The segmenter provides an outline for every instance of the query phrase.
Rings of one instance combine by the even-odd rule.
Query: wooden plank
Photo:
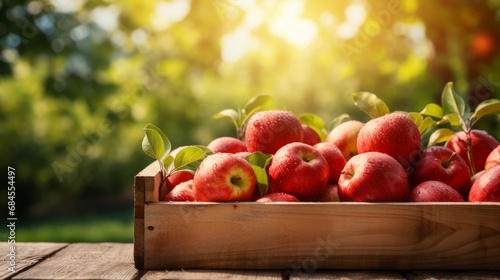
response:
[[[246,280],[259,279],[265,280],[282,279],[281,271],[277,270],[169,270],[164,270],[162,271],[149,271],[140,279],[143,280],[178,279],[180,280],[187,279],[223,279]]]
[[[132,244],[108,243],[78,243],[69,245],[55,254],[44,260],[30,269],[22,272],[12,278],[14,279],[133,279],[137,275],[137,271],[133,265]]]
[[[3,279],[14,276],[20,272],[34,265],[55,252],[56,252],[68,245],[65,243],[35,243],[27,242],[11,244],[5,242],[0,243],[1,254],[0,273],[0,279]],[[10,247],[15,245],[15,267],[14,272],[9,271],[10,263]]]
[[[146,269],[177,269],[181,268],[228,269],[288,269],[302,271],[324,269],[495,269],[500,262],[500,203],[431,203],[344,203],[146,203],[144,225],[144,264]]]
[[[499,266],[498,271],[409,271],[404,274],[407,279],[412,280],[423,280],[446,279],[452,279],[475,280],[496,280],[500,279],[500,263]]]
[[[154,192],[158,192],[159,184],[161,180],[161,176],[157,162],[153,162],[138,174],[134,179],[134,264],[137,269],[143,269],[144,265],[144,204],[146,200],[151,201],[158,201],[158,193],[155,198]]]
[[[316,270],[314,271],[301,271],[299,272],[287,271],[282,275],[286,279],[294,280],[303,279],[313,279],[336,280],[353,280],[370,279],[403,280],[408,279],[398,271],[392,270],[358,270],[360,271],[352,270]]]

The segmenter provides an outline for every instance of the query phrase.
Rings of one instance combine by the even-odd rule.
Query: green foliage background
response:
[[[141,151],[142,129],[147,123],[154,123],[166,133],[174,147],[191,144],[206,144],[215,137],[236,134],[231,123],[212,119],[212,115],[225,108],[242,107],[248,99],[259,94],[270,94],[278,107],[295,113],[314,112],[328,121],[344,112],[364,122],[368,117],[352,105],[351,92],[372,91],[386,102],[392,110],[419,111],[429,102],[437,102],[447,81],[453,81],[457,90],[474,106],[484,99],[500,98],[500,30],[500,1],[441,0],[437,1],[398,0],[382,1],[369,0],[313,1],[178,0],[174,1],[103,0],[81,1],[0,0],[0,166],[16,168],[16,202],[19,215],[40,216],[79,209],[82,205],[98,210],[107,201],[130,200],[134,176],[152,160]],[[303,46],[291,43],[270,28],[286,10],[287,3],[296,8],[291,17],[314,23],[316,35]],[[252,39],[228,46],[234,51],[248,49],[241,57],[231,62],[224,54],[228,47],[224,42],[238,32]],[[350,36],[339,36],[341,25],[354,19],[348,14],[363,6],[365,13]],[[499,119],[494,116],[484,120],[481,126],[500,140]],[[281,27],[281,34],[303,34],[292,20]],[[6,199],[6,189],[2,188],[2,199]]]

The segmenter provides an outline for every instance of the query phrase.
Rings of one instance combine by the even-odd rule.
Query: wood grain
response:
[[[500,271],[409,271],[404,274],[406,279],[413,280],[423,280],[446,279],[452,279],[475,280],[496,280],[500,279]]]
[[[144,223],[144,265],[146,269],[176,269],[183,268],[226,269],[290,269],[298,272],[319,269],[497,269],[500,258],[500,203],[460,203],[456,204],[442,203],[297,203],[146,203]]]
[[[11,272],[8,270],[9,266],[8,260],[9,256],[6,255],[10,253],[10,247],[13,245],[3,241],[0,245],[1,254],[0,273],[0,279],[5,279],[5,278],[14,276],[25,269],[30,267],[34,265],[42,260],[48,256],[68,245],[65,243],[29,243],[31,242],[15,243],[14,245],[16,248],[15,252],[16,256],[16,261],[15,272]]]
[[[145,201],[158,201],[159,187],[161,180],[161,176],[157,162],[153,162],[138,174],[134,179],[134,264],[137,269],[144,269],[144,207]]]
[[[254,280],[252,279],[273,280],[282,279],[281,275],[281,271],[275,270],[237,270],[239,271],[231,270],[171,270],[173,271],[166,270],[161,271],[148,271],[140,280],[149,280],[172,279],[212,279],[217,280],[221,279],[242,280]]]
[[[379,270],[361,270],[357,271],[353,270],[318,270],[314,271],[306,272],[305,271],[299,274],[295,274],[287,275],[288,271],[283,275],[285,279],[289,276],[289,280],[308,279],[313,279],[336,280],[350,280],[373,279],[398,280],[407,279],[401,273],[397,271]]]
[[[42,261],[30,269],[16,275],[13,279],[133,279],[138,272],[133,265],[133,244],[104,243],[78,243],[69,245],[55,254]]]

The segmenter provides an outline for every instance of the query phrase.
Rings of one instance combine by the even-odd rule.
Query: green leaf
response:
[[[455,133],[455,132],[449,129],[445,128],[440,128],[442,129],[438,129],[431,134],[429,138],[428,147],[433,146],[438,144],[443,143],[450,139]]]
[[[268,95],[258,95],[258,96],[251,98],[247,103],[243,111],[246,116],[246,118],[248,118],[256,112],[259,111],[267,110],[271,110],[275,108],[274,103],[274,101],[272,97]]]
[[[270,162],[272,158],[272,155],[270,154],[265,154],[259,151],[252,153],[249,155],[245,157],[246,161],[250,163],[260,167],[264,169],[266,169]]]
[[[250,164],[255,174],[257,183],[257,187],[259,192],[259,197],[265,196],[268,190],[268,177],[266,172],[265,169],[253,164]]]
[[[437,122],[430,117],[425,117],[421,123],[418,127],[421,134],[425,132],[428,129],[437,125]]]
[[[349,115],[344,113],[336,117],[331,121],[330,122],[328,126],[328,130],[330,131],[334,129],[337,126],[349,119],[350,119],[350,117]]]
[[[490,99],[482,102],[477,106],[474,112],[471,116],[471,128],[478,120],[487,115],[496,114],[500,114],[500,100],[498,99]]]
[[[152,124],[148,124],[144,129],[146,134],[143,140],[142,145],[143,151],[150,156],[160,161],[166,154],[170,153],[171,148],[171,144],[169,140],[163,132],[159,128]]]
[[[452,126],[461,126],[462,124],[460,121],[460,117],[455,113],[450,113],[446,115],[444,115],[442,120],[438,121],[437,124],[443,124],[448,123]]]
[[[272,155],[268,154],[264,154],[261,152],[255,152],[245,157],[248,163],[249,162],[253,169],[257,179],[257,186],[259,190],[259,194],[262,198],[267,192],[268,188],[268,178],[266,170],[267,166],[271,163]]]
[[[315,131],[319,136],[321,140],[321,141],[325,141],[327,134],[326,126],[324,121],[322,118],[315,114],[311,113],[304,113],[298,116],[298,117],[301,122],[301,123],[306,125]]]
[[[204,149],[203,149],[198,146],[187,146],[182,149],[175,155],[174,162],[174,170],[187,169],[191,170],[194,168],[196,168],[203,159],[206,158],[207,154]]]
[[[422,115],[420,113],[414,112],[410,112],[406,114],[414,121],[414,123],[418,126],[422,123],[423,119]]]
[[[433,117],[438,119],[442,119],[443,115],[443,109],[438,105],[434,103],[428,103],[420,113],[422,115]]]
[[[441,99],[441,103],[444,115],[447,115],[453,113],[457,114],[461,125],[464,131],[470,130],[468,128],[468,123],[465,121],[469,119],[470,112],[470,108],[463,98],[458,94],[454,90],[452,82],[448,82],[444,89],[442,93]]]
[[[379,98],[375,94],[368,92],[361,92],[352,94],[353,99],[355,105],[372,118],[377,118],[390,113],[388,106]]]
[[[228,118],[232,120],[234,125],[238,127],[238,113],[236,110],[232,109],[225,109],[214,115],[213,116],[214,119]]]
[[[164,167],[166,173],[165,175],[167,176],[172,173],[172,172],[174,169],[174,158],[173,156],[169,154],[170,155],[166,155],[161,161]]]
[[[436,125],[437,125],[436,121],[435,121],[430,117],[425,117],[425,118],[419,113],[415,112],[411,112],[406,114],[414,121],[418,128],[420,133],[423,134],[427,129]]]
[[[201,145],[194,145],[192,146],[197,147],[204,151],[207,155],[213,154],[213,151],[208,148],[208,147]]]

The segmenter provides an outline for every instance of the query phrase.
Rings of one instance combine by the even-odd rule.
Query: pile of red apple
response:
[[[384,103],[372,94],[364,93],[354,96],[356,105],[373,117],[367,122],[342,118],[333,129],[327,130],[319,117],[312,114],[296,115],[292,112],[275,109],[268,104],[269,97],[265,97],[266,102],[251,102],[241,111],[223,110],[216,117],[230,117],[236,123],[238,137],[222,137],[215,139],[206,146],[180,147],[170,152],[168,139],[162,135],[167,147],[155,156],[163,167],[164,180],[161,186],[160,199],[166,201],[225,202],[236,201],[277,202],[442,202],[500,202],[500,143],[486,131],[471,128],[476,121],[485,114],[498,114],[500,110],[500,100],[493,99],[479,105],[473,113],[449,87],[443,92],[442,107],[434,104],[423,110],[418,114],[405,112],[390,112]],[[147,134],[142,145],[150,156],[161,145],[155,144],[153,134]],[[435,130],[427,146],[423,144],[424,132],[431,127]],[[453,125],[458,125],[461,129],[450,132]],[[435,129],[443,124],[448,125],[446,129]]]

